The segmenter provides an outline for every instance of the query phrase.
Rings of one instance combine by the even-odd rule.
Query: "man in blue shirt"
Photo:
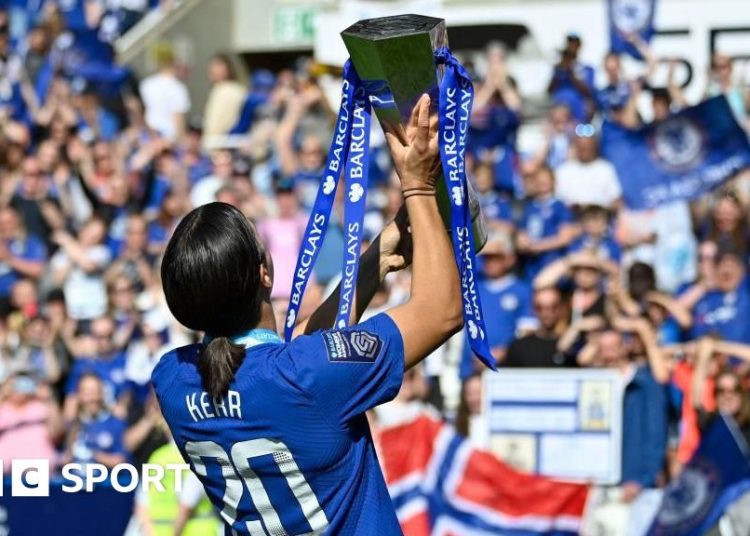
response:
[[[66,439],[70,449],[63,455],[63,463],[75,462],[83,464],[90,463],[100,463],[110,468],[127,461],[128,453],[124,444],[124,434],[126,430],[126,423],[109,412],[105,403],[103,385],[101,379],[95,374],[88,373],[81,376],[76,388],[76,395],[78,399],[78,409],[75,419],[79,426],[71,427],[71,436]]]
[[[478,200],[482,209],[482,212],[489,226],[493,228],[499,228],[504,229],[511,233],[514,229],[513,210],[512,203],[508,196],[503,194],[499,194],[495,189],[493,168],[490,163],[481,162],[474,165],[473,173],[473,180]]]
[[[532,307],[532,293],[530,287],[512,273],[516,260],[512,240],[506,232],[497,231],[491,234],[482,252],[481,260],[482,278],[479,287],[479,293],[485,316],[489,346],[496,360],[502,363],[508,346],[519,332],[530,332],[538,326]],[[465,341],[459,376],[464,380],[480,367],[480,363],[473,355],[467,341]]]
[[[80,357],[74,361],[68,379],[66,387],[65,414],[69,416],[71,408],[75,407],[76,392],[81,378],[87,374],[92,374],[100,378],[103,388],[104,401],[110,407],[114,407],[124,393],[126,382],[124,371],[126,362],[125,354],[115,349],[113,344],[114,322],[109,316],[94,319],[91,323],[89,336],[94,339],[94,344],[96,348],[96,356]]]
[[[23,228],[19,215],[12,207],[0,208],[0,298],[7,298],[10,294],[13,285],[22,278],[27,277],[37,280],[42,275],[47,257],[47,250],[45,244],[35,236],[27,234]]]
[[[595,92],[594,77],[595,73],[593,68],[578,61],[578,56],[582,43],[581,38],[576,34],[569,34],[566,39],[566,44],[561,53],[561,60],[555,67],[548,88],[548,92],[551,96],[554,103],[567,105],[570,109],[573,116],[580,122],[587,122],[590,118],[594,111],[594,103],[593,99]]]
[[[744,261],[737,251],[730,249],[724,249],[718,252],[716,264],[716,286],[712,289],[706,289],[693,308],[693,325],[690,335],[693,340],[709,334],[718,335],[725,340],[746,343],[750,343],[750,325],[748,321],[750,314],[750,293],[745,276],[745,268]]]
[[[622,248],[614,239],[609,219],[609,211],[605,207],[594,205],[580,207],[582,234],[569,245],[566,253],[573,253],[584,250],[593,251],[602,259],[611,261],[619,264],[622,253]]]
[[[605,56],[603,64],[607,79],[607,85],[597,90],[596,95],[597,105],[608,118],[612,110],[620,110],[627,104],[631,93],[629,82],[622,76],[620,59],[619,55],[613,52],[610,52]]]
[[[518,245],[520,251],[524,256],[524,274],[527,281],[531,281],[548,265],[564,256],[566,248],[574,238],[576,232],[571,211],[565,204],[554,196],[555,178],[552,170],[546,166],[542,166],[533,176],[529,182],[531,199],[526,201],[519,227]]]
[[[625,380],[625,391],[623,405],[622,469],[621,476],[624,501],[631,502],[643,489],[656,487],[658,477],[663,465],[666,453],[667,429],[667,395],[666,386],[657,383],[647,365],[636,365],[628,359],[629,346],[621,333],[612,329],[608,329],[601,333],[598,340],[598,353],[603,366],[620,372]]]

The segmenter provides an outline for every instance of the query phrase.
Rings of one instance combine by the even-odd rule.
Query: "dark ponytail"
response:
[[[233,343],[228,337],[215,337],[203,350],[199,359],[197,367],[202,379],[203,385],[207,392],[214,398],[219,398],[225,394],[230,382],[234,379],[235,374],[242,362],[245,354],[245,346]]]
[[[164,291],[170,310],[178,321],[192,330],[205,332],[212,340],[203,350],[198,360],[198,369],[205,388],[214,398],[225,393],[245,355],[245,348],[230,341],[229,337],[255,327],[260,319],[260,310],[263,296],[260,279],[263,250],[253,229],[245,216],[233,206],[216,202],[196,208],[183,218],[177,227],[165,251],[161,269]]]

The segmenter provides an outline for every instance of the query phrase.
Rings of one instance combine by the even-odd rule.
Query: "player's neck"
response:
[[[270,302],[264,300],[261,305],[261,312],[260,319],[256,327],[260,329],[266,329],[274,331],[277,331],[276,324],[276,320],[273,308]]]

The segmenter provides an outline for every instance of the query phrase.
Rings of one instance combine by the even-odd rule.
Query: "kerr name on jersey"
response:
[[[221,417],[242,419],[241,406],[241,400],[240,395],[237,391],[229,390],[225,396],[220,398],[212,398],[206,391],[193,392],[185,396],[185,400],[188,411],[195,422],[206,419]]]

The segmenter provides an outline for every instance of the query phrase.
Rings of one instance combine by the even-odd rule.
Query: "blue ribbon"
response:
[[[369,98],[364,86],[360,83],[355,88],[353,115],[350,126],[351,130],[349,151],[346,166],[346,189],[344,230],[345,236],[339,306],[335,324],[337,328],[342,329],[348,326],[354,300],[359,264],[368,186],[369,154],[369,146],[371,115],[371,108]]]
[[[351,131],[350,123],[353,112],[355,91],[361,84],[350,61],[347,61],[344,68],[344,77],[341,102],[332,142],[311,214],[307,224],[293,277],[292,289],[284,329],[285,340],[290,341],[295,326],[303,296],[314,265],[326,234],[342,168],[342,163],[347,161]]]
[[[306,230],[294,274],[292,290],[285,326],[285,339],[291,340],[303,294],[326,232],[341,170],[341,163],[345,161],[346,193],[344,226],[346,241],[343,259],[341,293],[335,326],[342,329],[348,325],[355,297],[368,184],[369,154],[369,140],[371,117],[370,92],[357,75],[351,61],[346,61],[342,97],[333,141],[321,182]],[[489,368],[496,368],[486,340],[486,331],[476,280],[476,258],[474,250],[465,163],[465,155],[470,113],[473,99],[473,87],[470,76],[446,47],[435,52],[436,63],[445,66],[445,73],[440,86],[439,120],[440,154],[451,205],[451,228],[455,254],[461,280],[464,318],[472,350]]]
[[[465,163],[465,155],[474,90],[470,76],[446,46],[435,51],[436,62],[446,67],[440,86],[439,111],[439,146],[443,172],[451,208],[451,232],[462,288],[463,314],[469,342],[472,351],[485,365],[494,370],[495,362],[488,345],[483,313],[477,286],[476,263]]]

